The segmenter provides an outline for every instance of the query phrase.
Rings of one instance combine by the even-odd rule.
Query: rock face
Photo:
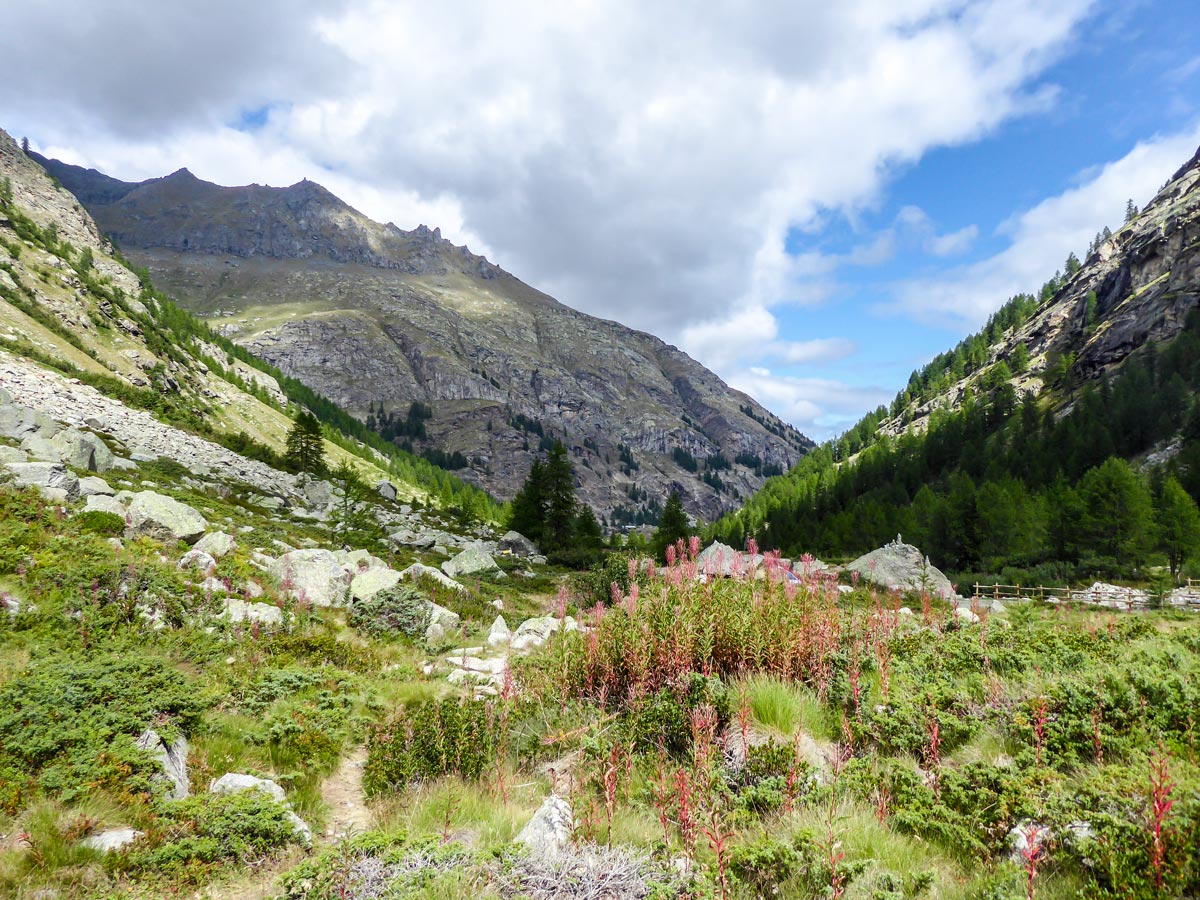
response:
[[[143,491],[134,495],[128,509],[129,523],[127,531],[132,535],[145,536],[166,542],[183,541],[187,543],[196,543],[209,527],[201,514],[191,507],[171,498],[152,491]]]
[[[899,536],[896,540],[855,560],[847,566],[847,571],[858,572],[861,577],[872,583],[889,590],[912,591],[928,591],[931,596],[953,601],[956,595],[950,582],[942,572],[930,564],[927,559],[916,547],[903,543]]]
[[[322,549],[302,549],[285,553],[273,562],[270,568],[271,574],[290,596],[323,607],[344,605],[352,577],[342,566],[332,552]]]
[[[52,160],[39,160],[80,199],[105,233],[113,234],[136,263],[149,267],[156,283],[240,343],[365,419],[369,403],[403,421],[415,399],[433,408],[421,447],[461,453],[472,462],[461,474],[504,498],[512,498],[528,473],[530,450],[549,429],[563,440],[573,456],[582,498],[601,514],[628,503],[631,486],[658,498],[678,487],[689,511],[710,519],[761,485],[771,466],[786,469],[812,446],[810,441],[674,347],[643,333],[571,310],[424,226],[409,232],[373,222],[310,181],[279,189],[259,186],[225,188],[201,181],[185,170],[140,184],[125,183]],[[677,448],[699,459],[720,455],[733,464],[720,475],[729,487],[719,492],[675,459]],[[321,314],[281,318],[270,309],[298,302],[318,306]],[[750,466],[733,460],[757,458]]]
[[[497,543],[497,551],[502,552],[507,552],[516,557],[527,558],[539,555],[538,549],[534,543],[523,535],[515,531],[508,531]]]
[[[1029,373],[1014,379],[1018,392],[1040,389],[1046,368],[1057,358],[1071,352],[1076,357],[1072,372],[1085,379],[1095,378],[1123,361],[1134,351],[1148,342],[1166,342],[1181,331],[1189,312],[1200,303],[1200,246],[1194,238],[1200,226],[1200,150],[1170,178],[1143,210],[1097,246],[1048,303],[1044,303],[1030,319],[988,349],[989,359],[1008,359],[1018,344],[1025,344],[1030,358]],[[934,408],[959,408],[968,391],[989,374],[985,369],[950,386],[945,392],[880,423],[880,432],[895,436],[910,428],[922,429]],[[1088,320],[1089,296],[1095,294],[1094,319]]]

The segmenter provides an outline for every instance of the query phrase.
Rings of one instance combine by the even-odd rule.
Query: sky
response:
[[[1200,10],[1193,0],[789,0],[682,2],[396,2],[392,0],[212,0],[200,5],[138,0],[59,0],[53,4],[6,2],[0,53],[13,77],[0,80],[0,127],[43,152],[129,181],[160,176],[185,166],[201,178],[223,184],[320,182],[371,217],[409,229],[425,223],[576,309],[652,332],[681,348],[817,440],[835,436],[905,385],[910,372],[970,333],[1013,293],[1037,291],[1073,251],[1081,256],[1099,229],[1120,224],[1128,198],[1141,206],[1200,145]]]

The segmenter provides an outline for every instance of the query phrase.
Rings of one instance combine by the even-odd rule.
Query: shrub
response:
[[[401,708],[392,719],[376,728],[369,742],[368,758],[364,771],[364,788],[369,797],[402,789],[415,782],[453,774],[469,780],[479,778],[495,758],[499,726],[491,705],[481,701],[461,701],[450,699]]]
[[[201,794],[178,801],[160,802],[155,805],[156,821],[147,830],[147,839],[134,845],[129,853],[112,855],[110,865],[119,870],[189,877],[195,882],[220,864],[232,861],[244,863],[264,858],[273,851],[297,840],[298,835],[285,807],[260,790],[248,790],[229,794]]]
[[[84,533],[96,534],[106,537],[117,536],[123,533],[125,528],[125,521],[121,516],[111,513],[98,510],[88,510],[75,517],[74,524]]]
[[[375,637],[387,637],[401,635],[416,638],[423,635],[430,621],[431,609],[429,600],[412,586],[398,585],[378,592],[367,600],[354,604],[349,619],[352,626]]]
[[[134,737],[151,725],[168,740],[175,728],[186,731],[196,722],[206,704],[184,677],[159,659],[105,655],[89,660],[52,657],[40,661],[0,688],[0,771],[8,766],[25,772],[29,786],[68,800],[102,786],[115,791],[149,791],[154,765],[148,755],[134,749]]]

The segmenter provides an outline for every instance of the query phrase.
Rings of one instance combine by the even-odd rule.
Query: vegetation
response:
[[[537,544],[551,558],[564,562],[579,564],[595,558],[602,544],[600,526],[592,510],[578,501],[575,495],[575,476],[566,449],[560,441],[555,440],[545,458],[537,457],[533,460],[527,479],[510,506],[508,527],[524,535]]]
[[[322,435],[319,421],[309,412],[301,411],[297,416],[287,438],[283,462],[290,471],[318,475],[324,474],[326,470]]]
[[[925,434],[880,439],[839,465],[837,443],[808,454],[786,477],[771,480],[741,511],[716,524],[711,534],[737,546],[752,536],[762,545],[797,553],[854,555],[884,543],[899,532],[926,551],[937,564],[952,571],[1000,573],[1003,568],[1022,570],[1046,584],[1087,576],[1126,577],[1159,560],[1178,573],[1197,548],[1195,501],[1200,491],[1200,316],[1193,312],[1184,331],[1164,347],[1148,346],[1128,360],[1116,376],[1084,387],[1069,414],[1058,417],[1044,399],[1027,395],[1018,400],[1008,383],[966,403],[959,412],[934,412]],[[1181,450],[1149,474],[1135,470],[1127,461],[1177,437]]]

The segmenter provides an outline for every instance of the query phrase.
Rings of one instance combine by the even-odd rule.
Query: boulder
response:
[[[559,857],[571,843],[573,828],[573,815],[571,807],[566,800],[552,794],[542,805],[531,819],[516,837],[516,842],[527,847],[531,856],[551,859]]]
[[[437,622],[430,622],[424,633],[424,639],[427,645],[436,646],[446,641],[446,631],[443,625]]]
[[[79,494],[79,479],[61,463],[41,462],[28,462],[26,463],[8,463],[5,468],[11,473],[16,484],[23,487],[36,487],[44,493],[51,491],[59,492],[69,501],[75,500]],[[57,494],[49,495],[57,499],[61,494]]]
[[[314,510],[321,511],[328,508],[333,499],[333,492],[332,485],[326,481],[315,479],[310,479],[300,486],[301,492],[305,498],[307,506]]]
[[[287,552],[270,564],[270,573],[290,596],[323,607],[344,605],[351,580],[350,574],[341,566],[332,552],[324,549],[302,549]]]
[[[114,455],[97,435],[69,428],[58,433],[49,441],[58,453],[58,458],[71,467],[101,473],[109,471],[113,468]]]
[[[136,743],[138,748],[152,754],[163,772],[155,779],[164,785],[164,795],[167,799],[176,800],[186,798],[189,794],[189,781],[187,765],[189,746],[187,739],[181,734],[168,747],[155,730],[148,729],[139,736]]]
[[[444,587],[460,592],[466,592],[466,587],[449,577],[437,568],[416,563],[399,572],[402,580],[417,580],[425,578],[429,579]]]
[[[361,571],[354,575],[350,585],[350,595],[353,601],[363,601],[369,599],[381,591],[394,587],[401,579],[400,573],[384,566],[374,566]]]
[[[395,501],[398,496],[396,487],[389,481],[385,479],[378,482],[375,486],[376,493],[383,499],[387,501]]]
[[[207,572],[215,569],[217,562],[213,556],[201,550],[198,550],[193,548],[182,556],[177,565],[178,568],[183,569],[194,568],[202,572]]]
[[[698,554],[695,561],[697,574],[712,576],[731,577],[735,574],[745,571],[744,555],[732,547],[719,542],[714,542]]]
[[[86,497],[94,495],[99,495],[112,496],[114,492],[113,488],[103,479],[97,476],[89,476],[79,479],[79,490],[80,496]]]
[[[260,790],[278,802],[286,804],[286,796],[282,787],[272,780],[260,778],[248,774],[238,773],[229,773],[213,781],[209,788],[210,793],[219,794],[236,793],[247,790]]]
[[[899,536],[896,540],[855,560],[847,566],[847,571],[856,572],[863,578],[878,586],[903,592],[927,592],[932,596],[952,601],[956,598],[954,589],[944,574],[930,563],[916,547],[903,543]]]
[[[526,650],[543,645],[551,635],[561,629],[567,631],[573,631],[578,629],[578,625],[575,619],[568,617],[561,620],[554,616],[544,616],[528,619],[519,626],[510,640],[510,647],[514,650]]]
[[[511,639],[511,633],[503,616],[498,616],[494,621],[489,632],[487,642],[490,646],[494,647],[507,646]]]
[[[105,854],[120,850],[144,836],[144,832],[129,828],[117,828],[99,832],[82,840],[81,845],[89,849]]]
[[[226,598],[224,602],[224,607],[220,617],[231,623],[248,622],[269,627],[280,627],[283,623],[283,613],[279,607],[264,603],[248,602],[234,598]]]
[[[189,544],[197,542],[207,529],[207,523],[202,515],[193,508],[170,497],[148,490],[135,493],[128,510],[129,520],[128,533],[132,536],[145,536],[166,542],[184,541]]]
[[[9,463],[24,462],[29,461],[29,455],[24,451],[18,448],[5,445],[0,445],[0,465],[5,465]]]
[[[194,546],[195,550],[204,552],[219,560],[232,551],[236,545],[235,540],[232,535],[224,532],[208,532]]]
[[[529,558],[538,554],[538,549],[532,541],[516,531],[509,531],[501,537],[497,544],[497,550],[502,553],[507,552],[516,557]]]
[[[0,436],[18,440],[31,433],[37,433],[47,440],[60,430],[61,426],[47,415],[31,408],[14,403],[0,404]]]
[[[115,497],[100,494],[87,495],[83,512],[97,511],[106,512],[118,516],[124,520],[126,516],[126,510]]]
[[[443,563],[441,569],[452,578],[457,578],[469,575],[497,571],[499,568],[492,556],[480,548],[468,548],[453,558]]]
[[[437,624],[448,630],[457,628],[460,623],[460,615],[437,604],[430,602],[430,624]]]

